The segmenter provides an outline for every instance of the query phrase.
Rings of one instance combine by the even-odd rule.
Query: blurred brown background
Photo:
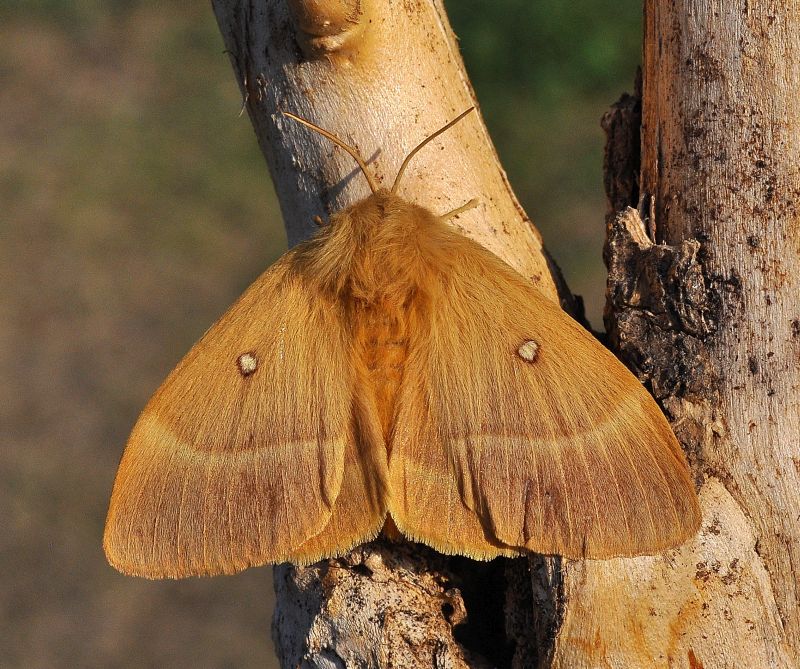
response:
[[[106,565],[100,545],[108,495],[127,434],[149,395],[196,338],[286,246],[268,176],[246,117],[239,118],[240,99],[209,5],[176,2],[8,0],[0,8],[0,436],[0,504],[4,518],[0,535],[0,667],[273,667],[270,633],[272,590],[269,569],[254,569],[235,577],[156,583],[122,577]],[[604,277],[600,256],[603,230],[601,114],[632,79],[639,57],[640,7],[631,0],[537,1],[450,0],[448,7],[487,120],[513,184],[574,290],[586,296],[589,318],[599,328]]]

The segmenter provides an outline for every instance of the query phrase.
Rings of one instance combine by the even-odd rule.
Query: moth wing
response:
[[[381,478],[380,472],[366,471],[372,464],[353,466],[364,446],[355,437],[351,348],[341,305],[309,288],[299,268],[297,252],[289,252],[265,272],[194,346],[152,397],[132,431],[114,484],[103,545],[110,563],[124,573],[149,577],[174,577],[237,572],[249,566],[289,560],[306,563],[325,554],[342,553],[367,535],[376,535],[382,523],[381,502],[371,480]],[[313,541],[333,519],[343,531],[326,534],[324,541]],[[342,503],[349,509],[342,518]],[[344,475],[346,463],[353,471]],[[361,507],[354,518],[352,508]]]
[[[389,510],[403,534],[445,552],[484,558],[518,553],[520,549],[575,558],[595,558],[652,553],[681,543],[697,531],[701,517],[684,454],[659,408],[635,377],[593,337],[498,258],[471,241],[452,233],[447,272],[433,273],[428,299],[418,303],[405,373],[391,445]]]

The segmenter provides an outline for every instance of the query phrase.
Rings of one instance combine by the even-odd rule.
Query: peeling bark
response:
[[[606,142],[603,167],[604,183],[608,206],[606,214],[606,223],[610,224],[618,212],[639,201],[639,182],[641,159],[640,142],[640,133],[642,113],[642,73],[640,68],[636,73],[634,94],[624,93],[602,118],[601,125],[606,135]]]

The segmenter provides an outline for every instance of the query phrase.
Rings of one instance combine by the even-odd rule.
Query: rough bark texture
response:
[[[453,628],[466,622],[465,603],[449,560],[432,551],[410,544],[399,545],[382,542],[375,542],[352,551],[344,559],[323,561],[307,568],[286,566],[276,571],[276,588],[281,600],[274,622],[275,643],[284,667],[425,667],[454,668],[461,667],[487,668],[492,666],[479,656],[452,642]]]
[[[403,157],[421,140],[475,102],[456,44],[441,3],[435,0],[213,0],[214,9],[255,131],[273,177],[291,245],[314,231],[313,218],[335,212],[370,193],[351,158],[319,136],[280,115],[282,109],[305,116],[360,149],[380,185],[390,186]],[[373,542],[344,557],[305,568],[282,566],[275,569],[277,604],[273,633],[283,667],[475,667],[508,664],[514,645],[506,642],[503,615],[505,570],[515,587],[508,596],[530,602],[531,568],[526,560],[498,560],[488,565],[439,556],[423,547]],[[399,193],[442,214],[477,196],[481,206],[462,215],[453,223],[535,282],[544,293],[571,309],[573,304],[541,245],[540,237],[514,197],[479,114],[473,114],[438,139],[414,158]],[[508,636],[518,645],[517,657],[535,657],[536,635],[523,619],[509,622]],[[535,619],[547,630],[553,630],[545,605]],[[537,596],[545,604],[552,598],[549,587],[540,587]],[[538,574],[545,560],[535,559],[533,573]],[[465,649],[475,646],[487,659]]]

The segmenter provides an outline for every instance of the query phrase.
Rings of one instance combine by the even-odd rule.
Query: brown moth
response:
[[[330,134],[294,116],[347,150],[360,164],[374,193],[332,217],[313,239],[290,250],[267,270],[195,345],[149,401],[130,435],[114,485],[103,543],[110,563],[124,573],[154,578],[233,573],[251,566],[288,561],[302,564],[343,553],[386,530],[426,544],[443,553],[487,559],[530,551],[576,558],[604,558],[657,552],[685,541],[698,530],[701,515],[685,457],[658,406],[632,374],[591,335],[496,256],[449,227],[445,221],[464,207],[441,217],[396,195],[406,163],[424,144],[464,116],[466,112],[415,148],[406,158],[391,191],[377,188],[357,152]]]

